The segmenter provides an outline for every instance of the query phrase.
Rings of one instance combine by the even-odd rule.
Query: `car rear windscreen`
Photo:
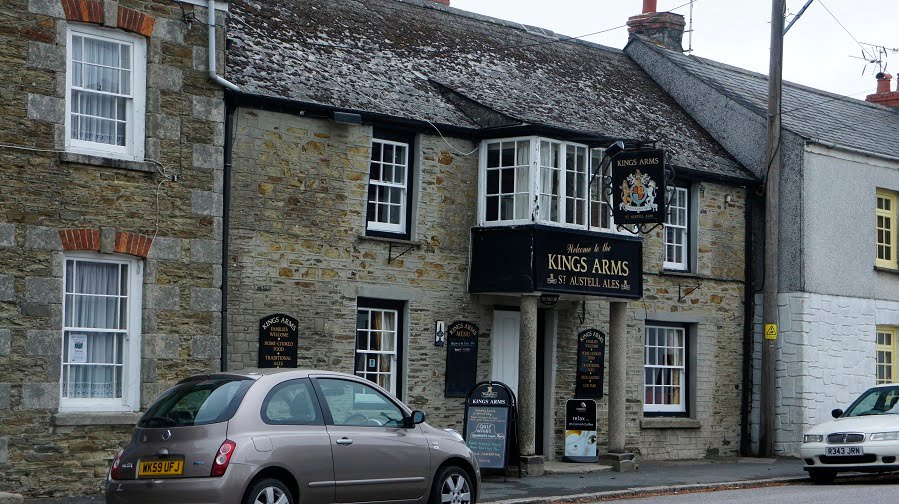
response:
[[[234,415],[247,390],[254,381],[235,377],[211,377],[183,382],[165,392],[147,411],[138,423],[138,427],[146,428],[177,427],[204,425],[227,421]]]

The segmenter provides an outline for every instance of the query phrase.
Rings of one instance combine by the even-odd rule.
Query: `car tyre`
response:
[[[808,472],[809,476],[813,483],[821,485],[828,485],[833,483],[836,476],[836,472],[831,470],[817,469],[810,469]]]
[[[248,493],[244,504],[294,504],[294,500],[287,486],[279,480],[270,478],[260,480],[254,484]]]
[[[456,466],[448,466],[440,469],[437,473],[433,483],[430,499],[430,504],[475,504],[475,496],[474,489],[469,474],[461,468]]]

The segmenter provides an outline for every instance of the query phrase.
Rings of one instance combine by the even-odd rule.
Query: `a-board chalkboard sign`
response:
[[[477,324],[464,321],[457,321],[450,324],[447,333],[447,347],[445,382],[445,397],[466,397],[476,383],[479,329]]]
[[[464,436],[466,443],[475,455],[481,469],[505,469],[510,456],[512,425],[514,418],[514,395],[507,386],[499,382],[483,382],[476,385],[469,395],[466,401],[464,428]]]
[[[603,398],[603,383],[605,348],[606,335],[597,329],[588,329],[578,333],[576,383],[575,398],[598,399]]]
[[[260,319],[258,361],[258,368],[297,368],[298,321],[290,316],[282,314],[274,314]]]
[[[597,410],[596,401],[589,399],[569,399],[566,403],[565,432],[565,455],[563,460],[571,462],[597,462]]]

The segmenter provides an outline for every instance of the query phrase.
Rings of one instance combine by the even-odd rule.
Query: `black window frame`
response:
[[[370,161],[369,162],[369,174],[367,178],[365,197],[365,218],[364,227],[366,236],[396,239],[410,241],[412,237],[413,201],[414,203],[413,191],[415,186],[416,160],[416,134],[413,132],[376,126],[373,128],[372,143],[379,140],[403,143],[407,145],[408,159],[405,210],[405,228],[400,232],[395,232],[369,229],[370,217],[369,211]]]
[[[322,408],[312,380],[309,378],[298,378],[281,382],[270,389],[263,401],[260,410],[260,417],[265,424],[270,425],[302,425],[321,426],[325,425],[325,421]],[[269,418],[266,411],[274,395],[280,390],[297,383],[304,383],[308,385],[310,397],[317,415],[317,420],[312,422],[290,421],[279,421]]]

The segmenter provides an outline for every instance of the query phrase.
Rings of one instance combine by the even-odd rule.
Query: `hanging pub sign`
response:
[[[565,454],[563,460],[569,462],[576,462],[593,463],[597,462],[597,408],[595,400],[583,399],[569,399],[566,403],[565,430]]]
[[[511,435],[513,428],[515,403],[513,394],[507,386],[500,382],[483,382],[476,385],[468,396],[466,401],[463,436],[467,445],[473,452],[481,469],[505,469],[509,460]]]
[[[575,397],[585,399],[601,399],[603,395],[603,383],[605,348],[606,335],[597,329],[588,329],[578,333],[576,382],[575,391]]]
[[[612,208],[614,221],[617,225],[664,223],[666,215],[665,201],[666,197],[665,151],[658,149],[646,149],[642,150],[623,151],[611,159],[612,195]]]
[[[476,383],[479,326],[475,323],[464,321],[455,321],[448,326],[447,333],[447,347],[445,382],[445,397],[466,397]]]
[[[297,368],[298,321],[290,316],[282,314],[274,314],[260,319],[258,361],[258,368]]]

